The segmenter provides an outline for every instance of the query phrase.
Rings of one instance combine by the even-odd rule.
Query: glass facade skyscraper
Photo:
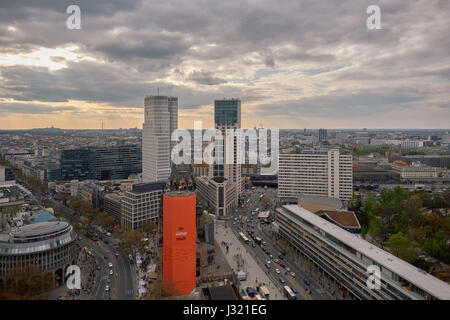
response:
[[[216,127],[219,126],[234,126],[237,124],[241,125],[241,101],[238,99],[232,99],[228,100],[215,100],[215,109],[214,107],[215,123]]]
[[[90,179],[101,180],[126,179],[132,174],[137,174],[142,172],[142,148],[137,145],[121,145],[123,146],[103,147],[90,147],[77,149],[61,150],[60,156],[61,180],[65,181],[76,180],[86,180]]]

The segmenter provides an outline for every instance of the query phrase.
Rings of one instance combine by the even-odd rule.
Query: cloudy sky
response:
[[[269,128],[450,128],[450,0],[341,0],[295,0],[291,1],[255,0],[240,1],[228,0],[163,0],[0,0],[0,129],[32,128],[53,126],[63,128],[100,128],[103,121],[105,128],[142,127],[144,96],[156,93],[159,87],[161,94],[179,96],[179,128],[193,128],[193,120],[203,120],[203,127],[212,127],[214,98],[241,98],[243,127],[263,126]],[[66,8],[73,3],[81,8],[81,30],[68,30]],[[366,25],[368,6],[373,4],[381,7],[381,30],[369,30]]]

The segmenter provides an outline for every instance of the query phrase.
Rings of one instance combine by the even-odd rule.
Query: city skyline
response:
[[[311,1],[275,3],[251,2],[239,4],[193,1],[188,4],[175,1],[169,4],[147,3],[138,0],[125,2],[119,1],[77,1],[81,11],[81,30],[69,30],[66,26],[68,2],[48,1],[41,3],[2,3],[0,12],[0,117],[1,129],[26,129],[55,126],[66,129],[91,129],[104,127],[110,129],[143,127],[143,96],[157,94],[179,97],[179,128],[193,128],[193,120],[202,120],[205,127],[213,127],[214,99],[237,97],[242,101],[242,128],[262,125],[267,128],[295,129],[312,128],[388,128],[401,127],[405,129],[445,128],[450,117],[449,98],[449,43],[447,32],[450,28],[450,4],[445,1],[421,2],[381,1],[381,30],[369,30],[366,26],[368,1],[346,2],[338,6],[330,1],[318,3]]]

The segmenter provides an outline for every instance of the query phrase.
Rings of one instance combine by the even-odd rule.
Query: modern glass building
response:
[[[214,114],[215,116],[215,123],[216,127],[219,126],[234,126],[237,124],[241,125],[241,101],[238,99],[226,99],[222,100],[215,100]]]
[[[92,173],[90,166],[90,151],[87,147],[82,149],[75,149],[61,150],[60,155],[61,176],[61,180],[65,181],[76,180],[84,180],[91,179]]]
[[[142,147],[135,145],[123,145],[121,146],[93,148],[91,158],[93,160],[92,164],[94,175],[93,179],[100,180],[126,179],[130,175],[142,172]]]
[[[123,146],[103,147],[90,147],[77,149],[61,150],[60,156],[61,180],[65,181],[76,180],[86,180],[90,179],[101,180],[127,179],[129,175],[134,174],[142,173],[142,148],[137,145],[121,145]]]

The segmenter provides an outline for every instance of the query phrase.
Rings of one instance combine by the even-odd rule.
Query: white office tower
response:
[[[172,132],[178,128],[178,97],[173,97],[161,96],[149,96],[145,98],[145,117],[143,127],[143,138],[142,159],[143,163],[142,170],[142,176],[143,182],[154,182],[169,179],[171,171],[171,161],[170,156],[173,144],[170,139]]]
[[[238,135],[234,136],[233,146],[228,146],[227,142],[226,133],[226,129],[241,129],[241,101],[238,99],[225,99],[221,100],[215,100],[214,117],[215,115],[215,128],[222,132],[223,140],[223,144],[216,145],[216,151],[218,151],[224,162],[224,164],[214,164],[212,170],[210,169],[210,176],[219,177],[223,177],[236,184],[236,203],[242,194],[243,186],[243,182],[241,172],[241,164],[237,164],[238,149],[241,142],[238,139]],[[233,148],[234,164],[227,164],[226,154],[228,148]]]
[[[301,194],[306,194],[336,198],[342,200],[349,200],[352,196],[352,155],[342,154],[336,149],[329,150],[310,150],[297,154],[279,154],[279,161],[278,186],[278,196],[281,198],[294,198]]]

